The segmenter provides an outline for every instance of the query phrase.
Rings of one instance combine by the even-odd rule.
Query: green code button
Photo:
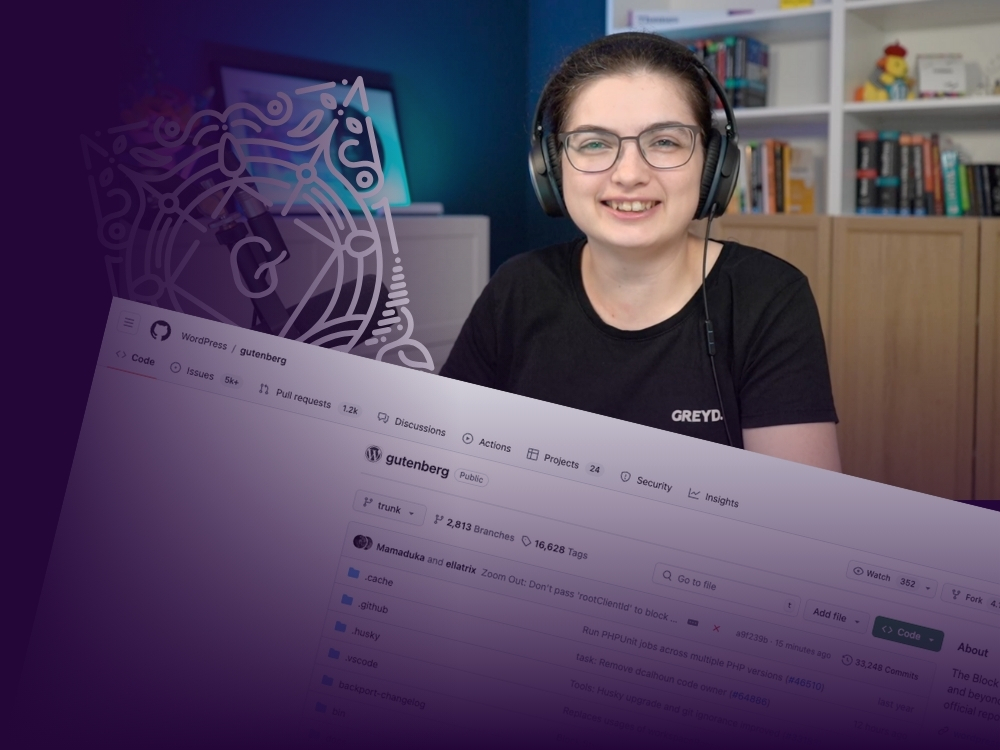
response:
[[[938,652],[942,649],[944,635],[942,631],[888,618],[876,616],[872,633],[874,637],[908,645],[927,650]]]

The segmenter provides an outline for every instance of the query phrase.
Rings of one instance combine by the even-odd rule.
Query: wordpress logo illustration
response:
[[[150,334],[154,340],[165,341],[171,335],[171,327],[166,321],[158,320],[153,323],[150,329]]]
[[[356,548],[363,550],[367,550],[371,548],[374,543],[370,537],[363,535],[358,535],[353,539],[353,543]]]
[[[365,456],[368,461],[372,463],[378,462],[382,456],[382,450],[379,446],[371,445],[365,450]]]

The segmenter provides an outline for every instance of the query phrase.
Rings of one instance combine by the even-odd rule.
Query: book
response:
[[[980,197],[981,216],[988,217],[993,215],[992,210],[989,183],[988,167],[981,164],[976,166],[978,192]]]
[[[969,215],[971,207],[969,185],[969,174],[968,165],[960,161],[957,165],[957,173],[959,193],[960,215]]]
[[[816,187],[817,183],[816,158],[811,150],[803,148],[792,148],[789,170],[788,207],[788,213],[807,214],[813,214],[816,210]]]
[[[972,164],[966,153],[946,135],[867,130],[857,132],[856,213],[872,214],[957,217],[966,216],[1000,216],[1000,164]],[[792,211],[791,189],[786,182],[785,196],[786,210]]]
[[[876,189],[876,180],[878,176],[876,153],[878,142],[878,131],[859,131],[857,135],[856,208],[857,213],[864,214],[876,213],[879,207]]]
[[[790,175],[792,152],[791,146],[787,142],[782,142],[781,146],[782,168],[780,174],[782,182],[782,204],[781,213],[790,213]]]
[[[984,216],[1000,217],[1000,164],[979,164],[984,194]]]
[[[652,31],[670,30],[678,26],[694,23],[708,23],[725,19],[731,16],[740,15],[746,15],[752,13],[752,9],[732,9],[728,10],[706,10],[702,11],[686,10],[670,11],[628,10],[628,28]]]
[[[745,71],[745,86],[744,103],[740,106],[756,107],[766,106],[767,92],[769,73],[769,49],[767,45],[751,37],[745,37],[746,46],[744,67]]]
[[[911,191],[912,201],[912,206],[911,210],[913,215],[926,215],[927,211],[924,197],[925,171],[924,148],[924,136],[914,133],[911,137],[911,159],[912,187]]]
[[[934,196],[935,170],[933,164],[933,156],[931,138],[929,135],[922,138],[922,160],[924,172],[924,211],[925,215],[934,215]]]
[[[764,213],[768,214],[772,214],[776,213],[776,189],[774,165],[774,139],[766,139],[764,142],[764,153],[762,158],[763,170],[764,194],[765,202],[764,209]]]
[[[965,166],[969,189],[970,214],[974,216],[983,216],[979,187],[979,179],[977,169],[977,165],[969,164]]]
[[[785,171],[784,152],[785,144],[775,140],[772,147],[773,158],[774,190],[775,199],[774,202],[775,213],[785,213]]]
[[[939,134],[931,134],[931,170],[933,174],[933,215],[942,216],[945,214],[944,202],[944,192],[941,165],[941,155]]]
[[[754,143],[752,147],[753,201],[753,213],[764,213],[765,202],[764,201],[764,186],[762,160],[762,149],[760,143]]]
[[[717,39],[703,39],[688,43],[688,47],[717,79],[723,88],[733,107],[755,107],[766,106],[768,70],[768,45],[750,37],[733,35]],[[712,102],[715,109],[721,108],[721,102],[713,91]]]
[[[911,215],[913,210],[913,173],[912,164],[913,136],[908,133],[899,133],[899,176],[900,180],[899,187],[898,211],[899,215]]]
[[[958,152],[951,148],[941,149],[941,169],[945,215],[953,217],[962,215],[959,192],[958,175]]]
[[[876,183],[878,190],[878,212],[884,214],[897,214],[899,210],[900,184],[899,131],[879,131],[877,144],[878,154],[878,175],[876,179]]]

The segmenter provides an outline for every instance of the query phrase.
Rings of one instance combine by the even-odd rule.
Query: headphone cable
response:
[[[720,407],[720,411],[729,446],[734,448],[734,445],[726,417],[715,361],[715,343],[714,330],[710,319],[706,287],[707,273],[707,257],[708,245],[711,227],[715,213],[714,208],[708,216],[703,249],[702,278],[701,290],[705,315],[705,327],[706,339],[713,377]]]

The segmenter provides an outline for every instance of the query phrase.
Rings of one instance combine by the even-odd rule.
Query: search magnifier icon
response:
[[[672,581],[671,576],[672,574],[670,570],[664,570],[662,573],[663,578],[669,581]]]

